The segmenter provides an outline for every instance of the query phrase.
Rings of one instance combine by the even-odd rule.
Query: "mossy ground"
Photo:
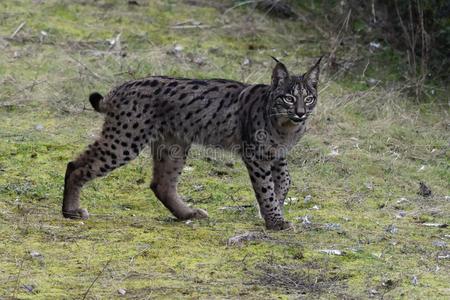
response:
[[[65,165],[93,140],[103,120],[87,106],[87,95],[94,90],[104,93],[117,83],[151,74],[206,78],[219,77],[252,82],[269,82],[271,62],[268,55],[279,56],[293,70],[304,71],[328,46],[307,23],[272,19],[262,13],[241,7],[226,11],[233,4],[218,1],[206,6],[194,6],[181,1],[140,1],[140,6],[128,5],[126,1],[8,1],[0,2],[0,182],[0,298],[41,299],[75,298],[104,299],[119,297],[136,299],[159,298],[408,298],[425,299],[450,297],[448,253],[449,228],[426,227],[423,222],[450,224],[450,214],[448,106],[438,99],[445,94],[439,91],[425,104],[413,104],[394,88],[387,86],[367,88],[359,74],[343,77],[323,75],[320,102],[308,133],[289,157],[293,183],[289,196],[295,200],[286,205],[286,217],[295,224],[295,231],[267,232],[264,239],[248,242],[241,246],[227,246],[227,238],[249,231],[263,232],[263,222],[258,216],[254,198],[245,169],[237,157],[221,153],[220,159],[194,148],[179,189],[191,204],[209,211],[208,221],[176,222],[148,189],[151,176],[151,161],[147,153],[103,179],[92,182],[83,190],[82,202],[92,215],[88,221],[64,220],[60,212]],[[417,195],[419,181],[424,181],[433,190],[433,197],[425,198]],[[192,19],[210,27],[190,29],[171,27]],[[381,62],[367,69],[372,77],[386,72]],[[22,21],[27,23],[14,39],[7,39]],[[341,249],[345,255],[327,255],[318,250]],[[107,41],[120,34],[120,47],[110,47]],[[175,43],[184,47],[178,55],[169,54]],[[306,215],[313,224],[306,226],[301,221]],[[118,288],[126,289],[126,295],[118,295]],[[307,204],[303,200],[308,194],[313,198]],[[376,62],[380,54],[372,54]],[[242,64],[247,57],[251,64]]]

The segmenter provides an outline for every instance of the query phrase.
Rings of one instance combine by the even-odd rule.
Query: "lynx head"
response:
[[[270,115],[275,119],[277,124],[284,127],[289,126],[294,126],[306,120],[316,106],[318,94],[317,90],[321,57],[307,72],[300,76],[290,76],[284,64],[274,58],[276,65],[273,70],[272,77],[271,90],[269,104],[270,102]]]

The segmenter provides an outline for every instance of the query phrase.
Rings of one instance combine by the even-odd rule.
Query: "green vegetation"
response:
[[[364,74],[383,81],[380,85],[368,87],[363,72],[365,61],[346,72],[328,73],[326,67],[322,76],[320,102],[308,133],[289,157],[293,183],[286,208],[287,219],[293,221],[296,230],[266,233],[257,212],[249,180],[244,167],[237,157],[227,154],[218,159],[195,148],[182,178],[180,190],[190,203],[209,212],[208,221],[176,222],[150,191],[151,161],[147,152],[127,166],[89,184],[83,191],[82,202],[92,215],[87,221],[64,220],[60,213],[64,173],[67,162],[84,149],[99,131],[103,118],[89,107],[87,97],[91,91],[107,92],[114,85],[129,79],[155,74],[190,77],[219,77],[252,82],[269,82],[271,63],[270,55],[277,56],[293,70],[303,73],[320,53],[329,51],[329,43],[318,35],[315,27],[301,21],[273,19],[244,5],[227,11],[233,3],[201,1],[144,1],[138,6],[122,1],[19,1],[7,0],[0,4],[0,298],[41,299],[76,298],[98,299],[199,298],[369,298],[443,299],[450,297],[449,277],[450,231],[446,228],[425,226],[424,223],[450,224],[450,188],[449,111],[444,88],[436,87],[428,102],[414,104],[402,94],[395,67],[400,55],[390,48],[372,53],[361,44],[359,51],[373,61]],[[229,238],[249,231],[259,233],[259,238],[236,246],[226,244]],[[433,197],[418,196],[419,181],[425,182],[433,191]],[[319,250],[341,250],[343,255],[329,255]],[[26,24],[13,38],[9,38],[22,21]],[[336,52],[340,58],[349,53],[345,46]],[[200,22],[199,28],[188,28],[194,23]],[[389,68],[384,68],[384,59],[389,60]],[[174,52],[175,44],[184,48]]]

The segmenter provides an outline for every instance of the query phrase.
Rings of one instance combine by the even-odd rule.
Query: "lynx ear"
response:
[[[287,80],[289,76],[287,69],[284,64],[277,60],[276,58],[272,57],[276,62],[276,64],[273,70],[272,75],[272,85],[274,88],[278,86],[283,82]]]
[[[314,66],[307,72],[302,76],[307,80],[307,81],[310,85],[316,89],[318,84],[319,79],[320,67],[320,63],[323,57],[324,56],[321,56]]]

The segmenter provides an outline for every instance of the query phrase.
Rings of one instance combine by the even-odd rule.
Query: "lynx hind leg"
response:
[[[136,157],[141,149],[142,145],[132,144],[127,139],[121,141],[103,136],[94,143],[89,146],[87,150],[74,161],[70,162],[67,166],[64,188],[62,211],[64,217],[75,219],[87,219],[89,215],[87,210],[80,207],[80,192],[83,186],[89,181],[98,177],[104,176],[113,170],[127,163]]]
[[[177,185],[179,177],[185,164],[186,156],[188,151],[188,147],[184,147],[177,145],[159,145],[152,148],[153,156],[153,177],[151,187],[156,196],[171,213],[177,218],[181,220],[207,218],[208,216],[207,212],[201,209],[193,208],[189,207],[180,197],[177,192]]]

